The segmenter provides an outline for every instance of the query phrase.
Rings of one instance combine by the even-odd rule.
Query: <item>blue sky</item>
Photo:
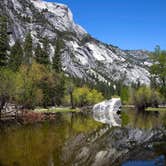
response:
[[[74,18],[75,22],[79,24],[83,27],[94,37],[104,42],[118,46],[123,49],[142,49],[153,50],[156,44],[160,45],[162,49],[166,49],[166,0],[47,0],[47,1],[63,3],[68,5],[72,11]]]

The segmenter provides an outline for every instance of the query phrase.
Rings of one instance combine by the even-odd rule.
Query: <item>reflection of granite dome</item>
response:
[[[94,104],[93,111],[93,116],[95,120],[100,122],[110,124],[112,126],[120,126],[120,119],[118,114],[117,113],[120,109],[121,105],[121,101],[120,98],[112,98],[114,99],[107,100],[102,102],[95,105]]]

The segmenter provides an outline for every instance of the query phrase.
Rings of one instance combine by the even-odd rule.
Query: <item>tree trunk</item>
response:
[[[74,109],[75,107],[74,106],[73,97],[73,93],[71,91],[70,96],[71,108]]]
[[[6,100],[4,96],[1,96],[0,99],[0,120],[2,116],[2,110],[6,102]]]

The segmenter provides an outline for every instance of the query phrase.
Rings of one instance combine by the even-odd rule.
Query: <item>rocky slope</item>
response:
[[[54,52],[54,43],[57,38],[57,36],[61,36],[65,44],[62,55],[63,70],[67,73],[74,76],[85,79],[97,79],[105,82],[109,82],[118,80],[122,80],[126,83],[137,82],[138,80],[142,83],[149,84],[149,76],[148,67],[150,63],[148,59],[148,52],[141,50],[132,51],[128,50],[122,50],[117,47],[103,43],[95,39],[88,34],[82,27],[78,25],[74,22],[72,14],[70,10],[66,5],[55,3],[46,2],[41,0],[0,0],[0,12],[9,17],[9,28],[12,33],[10,41],[11,46],[17,38],[23,41],[27,32],[31,31],[33,38],[34,46],[36,42],[40,42],[41,37],[48,36],[50,41],[50,59]]]

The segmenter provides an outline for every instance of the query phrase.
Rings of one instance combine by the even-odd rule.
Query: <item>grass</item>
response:
[[[40,108],[33,110],[36,112],[50,112],[54,113],[63,112],[61,113],[68,112],[80,112],[80,109],[78,108],[72,109],[68,107],[59,107],[55,108],[50,108],[46,109]]]
[[[148,107],[148,108],[144,110],[149,111],[166,111],[166,108],[163,107],[157,108]]]

